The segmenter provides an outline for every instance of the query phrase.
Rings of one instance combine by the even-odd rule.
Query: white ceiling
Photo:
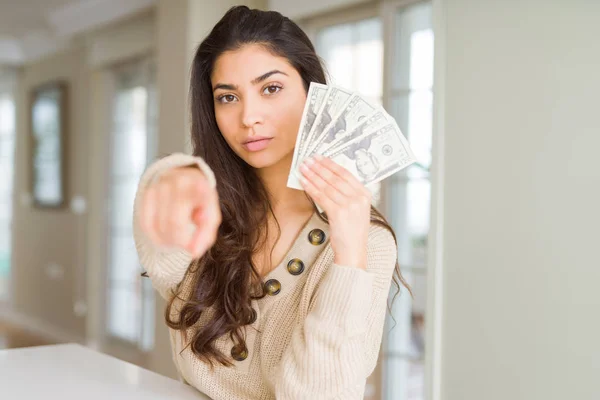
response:
[[[0,64],[17,65],[42,57],[68,45],[69,39],[74,35],[91,30],[126,17],[153,6],[156,0],[0,0]]]
[[[20,38],[24,36],[29,32],[43,28],[47,29],[50,28],[47,23],[46,16],[51,12],[67,5],[80,2],[80,0],[0,0],[0,36],[5,37]]]

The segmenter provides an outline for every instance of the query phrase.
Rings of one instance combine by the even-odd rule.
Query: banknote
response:
[[[330,145],[334,140],[338,139],[358,125],[361,121],[365,119],[376,110],[376,106],[371,104],[357,94],[353,94],[346,104],[343,107],[339,115],[336,116],[333,121],[326,126],[323,131],[317,134],[309,144],[310,148],[303,153],[304,159],[312,154],[322,154],[322,151]]]
[[[305,146],[305,142],[317,116],[329,87],[325,85],[314,82],[311,82],[309,88],[303,113],[296,138],[296,143],[292,163],[292,168],[298,164],[298,159],[300,155],[300,150]],[[293,184],[299,186],[299,183],[294,175],[292,173],[288,178],[288,185]]]
[[[352,129],[339,135],[337,135],[333,141],[327,145],[319,148],[318,153],[325,155],[336,149],[338,147],[355,139],[371,133],[381,128],[390,122],[393,119],[387,114],[383,108],[379,107],[367,117],[363,119]]]
[[[415,162],[415,156],[394,120],[383,127],[372,132],[352,140],[330,152],[326,156],[349,171],[366,186],[380,181]]]
[[[287,185],[291,188],[302,189],[298,176],[300,163],[304,160],[304,151],[311,147],[311,141],[317,132],[320,133],[333,120],[333,116],[339,114],[349,98],[352,96],[352,91],[334,86],[330,86],[324,96],[324,99],[310,130],[305,138],[299,138],[301,146],[296,146]],[[305,104],[305,112],[307,110]]]
[[[324,131],[324,130],[343,109],[353,94],[351,91],[332,85],[326,95],[322,107],[319,112],[306,141],[306,145],[302,149],[301,157],[302,159],[306,158],[307,151],[313,147],[313,141],[316,140],[318,135]]]
[[[299,178],[301,174],[298,168],[305,158],[319,154],[331,159],[348,170],[366,186],[373,185],[416,161],[415,157],[406,139],[392,117],[380,106],[371,103],[358,94],[337,86],[329,86],[311,82],[298,131],[294,152],[287,183],[287,187],[303,190]]]

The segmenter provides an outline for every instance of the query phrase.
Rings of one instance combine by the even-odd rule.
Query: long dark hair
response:
[[[308,37],[294,22],[277,12],[252,10],[245,6],[235,6],[228,11],[199,46],[193,61],[190,86],[191,132],[194,155],[203,158],[214,171],[222,214],[222,220],[215,244],[202,258],[192,261],[185,278],[187,288],[184,295],[179,286],[165,311],[166,323],[170,328],[181,331],[194,354],[212,366],[214,361],[226,366],[232,365],[228,357],[215,347],[215,340],[227,333],[236,345],[245,347],[243,326],[251,322],[253,315],[251,301],[265,296],[260,275],[252,261],[252,255],[266,243],[267,216],[273,215],[270,199],[266,189],[253,168],[235,154],[223,138],[216,123],[211,82],[211,75],[217,58],[224,52],[238,49],[247,44],[259,44],[276,56],[285,57],[298,72],[307,92],[311,81],[326,84],[325,73],[321,61]],[[372,206],[370,220],[394,232],[383,216]],[[396,263],[394,282],[398,294],[401,282],[411,292]],[[202,315],[207,323],[197,324]],[[182,303],[181,307],[173,307],[176,300]],[[326,216],[319,214],[326,223]],[[188,341],[188,333],[194,336]]]

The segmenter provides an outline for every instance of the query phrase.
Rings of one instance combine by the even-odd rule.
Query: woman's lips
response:
[[[264,138],[266,139],[262,139],[245,143],[243,146],[245,149],[251,152],[261,151],[267,147],[272,139],[273,138]]]

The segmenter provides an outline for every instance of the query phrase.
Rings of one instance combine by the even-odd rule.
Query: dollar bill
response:
[[[376,110],[376,106],[371,104],[357,94],[353,94],[348,101],[343,107],[339,114],[334,117],[333,121],[326,126],[323,131],[318,133],[310,143],[310,148],[304,152],[303,157],[308,157],[313,154],[322,154],[322,151],[330,145],[335,140],[345,135]]]
[[[382,180],[415,162],[415,156],[394,120],[383,127],[353,140],[325,155],[349,171],[365,185],[373,184]]]
[[[298,165],[300,152],[305,146],[306,140],[320,110],[328,90],[328,86],[314,82],[311,82],[308,90],[306,101],[298,131],[292,163],[292,171],[294,170],[294,166]],[[297,189],[301,189],[300,185],[293,173],[288,176],[288,185],[295,185]]]
[[[379,107],[367,117],[361,120],[353,129],[336,136],[334,140],[329,145],[320,147],[317,153],[326,155],[337,148],[357,138],[368,135],[377,130],[390,123],[391,117],[387,114],[383,108]]]
[[[301,158],[304,159],[307,155],[307,151],[313,147],[313,142],[317,137],[333,120],[341,112],[353,93],[349,90],[334,86],[332,86],[327,93],[324,101],[306,141],[306,146],[302,149]]]
[[[300,175],[299,168],[300,164],[304,159],[304,152],[311,147],[311,142],[317,133],[322,132],[325,127],[333,120],[333,116],[335,116],[341,112],[342,108],[352,95],[352,91],[334,86],[330,86],[324,96],[323,104],[321,106],[310,130],[307,136],[300,139],[302,145],[295,148],[294,156],[289,176],[287,186],[298,189],[302,189],[298,176]]]

